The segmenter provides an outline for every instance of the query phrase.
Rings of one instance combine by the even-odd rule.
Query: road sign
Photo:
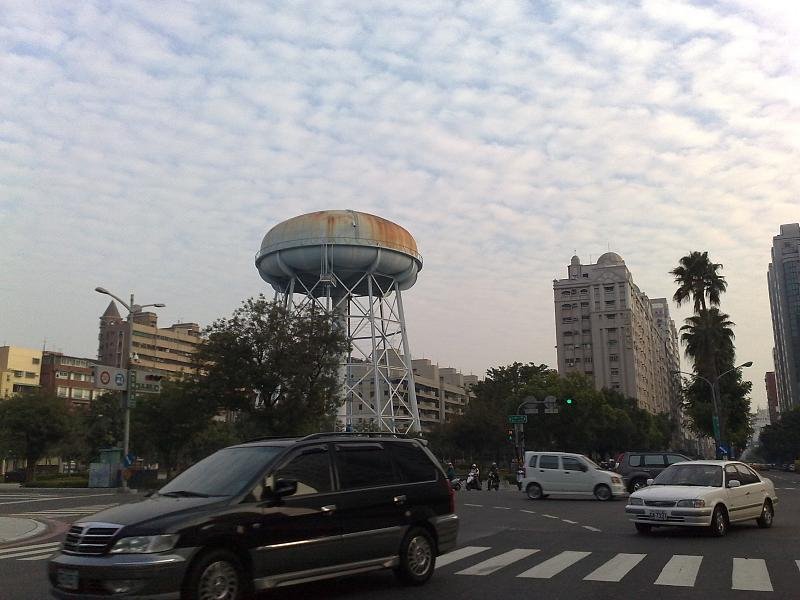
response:
[[[102,365],[92,365],[93,373],[95,381],[95,387],[103,389],[122,391],[127,390],[127,371],[124,369]]]
[[[551,395],[544,398],[544,402],[547,404],[554,404],[557,402],[557,398]]]
[[[133,370],[131,374],[131,386],[134,391],[144,393],[160,393],[162,376],[157,373],[149,371]]]
[[[527,415],[508,415],[508,423],[513,424],[522,424],[527,423]]]
[[[538,406],[528,406],[524,407],[523,411],[526,415],[533,414],[539,414],[539,410]]]
[[[129,467],[134,464],[136,460],[136,456],[134,454],[130,453],[124,457],[123,462],[123,463],[125,467]]]

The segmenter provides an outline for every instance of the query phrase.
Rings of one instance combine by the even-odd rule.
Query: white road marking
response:
[[[23,561],[28,561],[45,560],[49,558],[53,555],[52,551],[51,553],[44,555],[40,556],[36,556],[24,558],[21,558],[18,560]]]
[[[53,547],[56,547],[61,543],[57,542],[52,542],[50,543],[45,543],[29,545],[18,546],[10,548],[0,549],[0,558],[4,554],[19,551],[26,550],[41,549]]]
[[[0,556],[0,560],[15,558],[26,556],[37,555],[41,555],[46,550],[42,549],[37,550],[30,550],[8,554]],[[47,552],[47,556],[52,555],[58,548],[52,548]]]
[[[733,558],[732,589],[755,591],[773,591],[773,589],[765,561],[760,559]]]
[[[84,498],[107,496],[115,495],[115,493],[103,493],[99,494],[88,494],[76,496],[52,497],[18,500],[7,502],[0,502],[0,505],[7,505],[34,502],[38,502],[69,499]]]
[[[536,511],[527,510],[523,509],[521,509],[521,513],[522,512],[530,514],[537,514]]]
[[[543,517],[553,519],[558,519],[559,517],[552,515],[546,514],[542,514]]]
[[[436,559],[436,567],[437,569],[457,561],[490,549],[489,547],[466,546],[443,555]]]
[[[477,507],[482,507],[485,505],[477,504],[464,503],[464,506]]]
[[[571,524],[578,524],[578,522],[566,519],[561,519],[563,522]]]
[[[582,527],[588,530],[595,532],[601,532],[601,530],[592,526],[584,525]]]
[[[72,516],[89,515],[117,505],[115,504],[104,504],[100,505],[82,506],[71,508],[47,509],[39,511],[33,511],[17,513],[12,513],[11,516],[20,517],[61,517]]]
[[[619,582],[629,572],[645,558],[647,554],[632,554],[620,553],[602,565],[584,578],[584,580],[593,581]]]
[[[511,510],[510,507],[496,506],[491,507],[495,509],[506,510]]]
[[[664,567],[655,582],[655,585],[690,587],[695,585],[696,578],[704,556],[688,555],[673,555]]]
[[[539,551],[538,549],[513,549],[479,563],[473,566],[458,572],[459,575],[475,575],[484,576],[492,573],[513,563],[523,559]]]
[[[591,552],[571,551],[565,551],[516,576],[518,577],[527,578],[549,579],[591,554]]]

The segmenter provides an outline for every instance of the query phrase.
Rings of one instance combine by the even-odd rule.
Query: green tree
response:
[[[91,404],[87,412],[83,416],[83,429],[85,433],[85,438],[87,451],[86,462],[95,462],[99,460],[100,449],[122,447],[122,442],[124,423],[124,412],[121,406],[121,399],[118,393],[108,392],[95,399]]]
[[[691,251],[688,255],[681,258],[677,267],[670,272],[675,278],[675,283],[679,285],[672,298],[680,306],[684,302],[690,299],[694,302],[694,312],[698,313],[707,309],[706,296],[709,304],[716,307],[720,304],[721,294],[726,291],[727,283],[719,271],[723,268],[722,264],[712,263],[708,257],[708,252]]]
[[[291,312],[278,303],[268,301],[262,295],[244,301],[231,317],[219,319],[204,331],[204,340],[197,354],[201,372],[197,389],[197,402],[212,404],[239,414],[238,422],[242,435],[252,436],[300,434],[333,428],[335,412],[340,403],[340,388],[339,367],[342,356],[350,350],[346,334],[331,317],[310,303]]]
[[[64,438],[68,430],[67,410],[63,400],[38,388],[30,392],[24,392],[0,403],[0,456],[12,453],[25,458],[27,462],[26,481],[34,481],[36,476],[36,463],[50,453]]]
[[[720,312],[718,308],[703,309],[697,314],[686,319],[685,324],[681,328],[681,339],[685,346],[686,355],[692,359],[697,373],[713,379],[727,368],[732,367],[735,356],[733,323],[727,314]]]
[[[184,462],[191,462],[199,456],[193,456],[191,451],[193,442],[198,435],[209,429],[212,417],[216,411],[216,406],[203,399],[197,392],[197,383],[191,379],[182,381],[163,381],[160,394],[141,394],[136,406],[132,411],[133,427],[133,442],[132,447],[137,455],[145,456],[151,461],[156,460],[166,469],[168,477],[172,476],[177,468]]]
[[[776,423],[765,426],[760,433],[760,448],[762,453],[771,460],[777,462],[789,462],[800,458],[800,408],[794,408],[782,414],[780,420]]]

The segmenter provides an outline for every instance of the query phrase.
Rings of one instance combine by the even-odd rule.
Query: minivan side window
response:
[[[664,456],[660,454],[656,454],[652,455],[644,455],[644,465],[651,467],[664,467],[665,465]]]
[[[584,466],[582,462],[575,458],[569,457],[562,457],[562,464],[564,470],[575,471],[584,471]]]
[[[437,478],[437,469],[423,450],[414,443],[410,442],[404,442],[400,443],[394,443],[389,445],[396,463],[405,482],[413,483],[435,481]]]
[[[536,463],[537,461],[538,455],[532,455],[530,458],[528,465],[530,467],[536,467]]]
[[[296,480],[298,482],[296,496],[332,492],[331,467],[329,453],[327,447],[316,447],[303,450],[300,454],[293,457],[285,464],[277,469],[270,479],[270,485],[274,485],[275,481],[282,479]]]
[[[389,452],[382,444],[336,444],[336,459],[341,489],[352,489],[397,484],[401,483],[400,478],[395,473]]]
[[[630,466],[637,467],[641,466],[641,455],[630,455],[628,461]]]
[[[684,457],[679,455],[669,454],[667,456],[667,462],[669,465],[681,462],[685,462],[687,459]]]
[[[559,457],[551,455],[541,455],[539,462],[539,469],[559,469]]]

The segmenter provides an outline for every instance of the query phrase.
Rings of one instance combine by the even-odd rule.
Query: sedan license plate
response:
[[[648,514],[649,518],[653,520],[667,520],[669,514],[665,511],[650,511]]]
[[[67,590],[77,590],[79,586],[79,576],[78,571],[67,569],[57,569],[57,583],[58,587]]]

